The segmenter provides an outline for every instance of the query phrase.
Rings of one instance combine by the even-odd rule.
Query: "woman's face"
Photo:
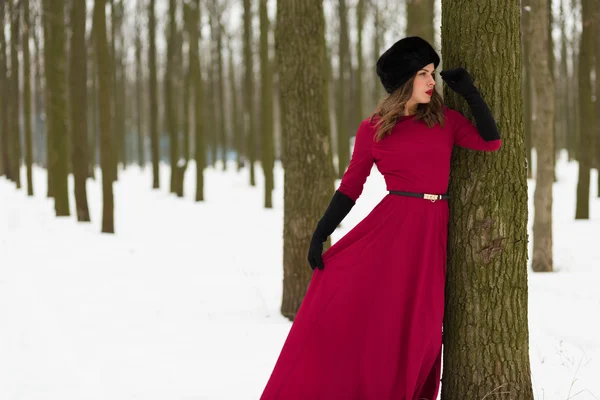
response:
[[[413,90],[411,100],[411,102],[416,104],[423,103],[429,103],[431,99],[435,85],[434,64],[430,63],[417,72],[413,84]]]

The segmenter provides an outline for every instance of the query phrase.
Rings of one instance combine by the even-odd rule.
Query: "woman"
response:
[[[310,244],[308,259],[314,272],[306,294],[261,399],[298,400],[330,399],[343,400],[436,400],[440,382],[448,213],[447,194],[451,154],[454,145],[481,151],[496,151],[502,144],[494,119],[467,72],[461,68],[441,72],[442,80],[466,100],[476,121],[476,126],[459,113],[446,107],[435,90],[434,70],[439,65],[439,57],[429,43],[418,37],[408,37],[399,41],[383,54],[377,62],[377,72],[389,96],[384,99],[372,116],[362,122],[357,132],[351,161],[324,215],[317,225]],[[322,244],[348,213],[360,195],[374,162],[384,176],[389,192],[365,219],[322,254]]]

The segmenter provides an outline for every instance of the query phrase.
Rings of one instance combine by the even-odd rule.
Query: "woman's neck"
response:
[[[417,111],[417,104],[407,103],[405,107],[404,114],[406,116],[408,116],[415,115]]]

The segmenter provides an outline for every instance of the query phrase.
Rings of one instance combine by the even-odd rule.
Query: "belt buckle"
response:
[[[430,200],[432,203],[436,203],[434,202],[439,199],[439,195],[433,194],[429,194],[425,193],[424,195],[424,199]]]

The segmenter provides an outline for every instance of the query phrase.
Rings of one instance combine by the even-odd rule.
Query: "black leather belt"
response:
[[[432,194],[424,193],[405,192],[403,191],[392,191],[394,190],[388,192],[391,194],[420,198],[428,200],[430,200],[434,202],[438,200],[446,200],[451,196],[447,195]]]

